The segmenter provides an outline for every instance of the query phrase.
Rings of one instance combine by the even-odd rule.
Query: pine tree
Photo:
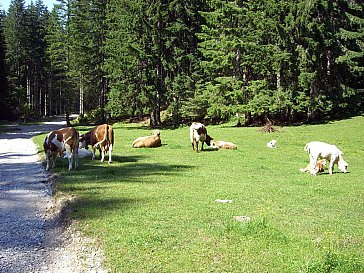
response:
[[[104,64],[105,58],[104,46],[106,37],[106,0],[101,1],[87,0],[75,0],[70,7],[69,13],[71,14],[68,24],[70,47],[70,60],[69,60],[71,76],[76,79],[79,87],[81,99],[85,107],[85,111],[89,111],[95,109],[101,109],[98,113],[100,120],[105,120],[104,111],[108,90],[107,81],[102,68]]]
[[[364,5],[362,1],[334,1],[334,5],[339,9],[338,18],[341,14],[337,36],[339,38],[340,46],[339,56],[335,60],[338,67],[338,74],[343,90],[343,102],[342,106],[351,110],[362,111],[364,99],[364,14],[363,10]]]
[[[0,101],[2,102],[2,106],[0,109],[0,119],[11,119],[12,117],[9,110],[9,93],[7,81],[6,76],[5,53],[5,44],[4,29],[4,25],[5,13],[1,11],[0,12]]]
[[[45,96],[47,85],[47,76],[46,72],[47,68],[47,62],[45,54],[47,44],[45,40],[46,30],[46,26],[49,14],[47,9],[41,0],[37,0],[35,4],[32,3],[26,8],[24,16],[24,36],[26,48],[25,55],[25,73],[26,81],[27,99],[32,115],[38,117],[42,115],[44,110]]]
[[[5,56],[7,79],[9,86],[9,101],[13,108],[14,113],[18,119],[23,117],[24,119],[29,109],[29,105],[27,101],[26,92],[25,63],[25,54],[26,50],[24,28],[24,17],[25,11],[24,4],[24,0],[13,0],[10,6],[4,23],[5,29],[4,28],[5,38],[5,47],[6,49]]]
[[[63,1],[56,5],[55,5],[49,17],[47,28],[47,33],[46,37],[47,47],[46,54],[50,64],[49,72],[50,78],[49,83],[49,87],[46,98],[46,115],[51,115],[64,113],[65,109],[64,110],[65,105],[69,109],[71,102],[75,100],[74,91],[74,87],[72,83],[72,80],[69,75],[70,68],[69,67],[69,36],[67,32],[68,12],[68,2]]]

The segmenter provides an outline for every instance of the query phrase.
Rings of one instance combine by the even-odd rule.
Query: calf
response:
[[[322,172],[324,171],[324,167],[326,166],[326,159],[321,159],[319,160],[318,160],[315,166],[315,173]],[[311,165],[309,164],[304,168],[303,168],[298,169],[302,172],[310,172]]]
[[[105,155],[108,151],[109,157],[108,163],[112,163],[112,151],[114,143],[114,132],[112,127],[107,124],[103,124],[95,127],[90,131],[80,136],[80,148],[84,148],[88,149],[88,145],[91,145],[92,149],[92,161],[95,157],[95,152],[97,148],[100,152],[101,160],[103,163]]]
[[[54,168],[55,164],[56,158],[58,154],[62,155],[65,150],[69,163],[69,170],[71,170],[73,165],[73,161],[75,161],[75,168],[79,167],[78,166],[78,157],[77,155],[79,143],[79,134],[75,128],[69,127],[70,128],[65,128],[53,131],[51,131],[46,137],[43,146],[46,156],[46,160],[47,164],[46,168],[47,172],[51,167]]]
[[[135,148],[150,147],[148,148],[160,147],[161,145],[160,132],[161,131],[157,130],[150,136],[146,136],[140,137],[134,140],[132,144],[132,147]]]
[[[221,141],[213,141],[211,142],[213,146],[218,148],[219,149],[237,149],[237,145],[235,145],[235,144],[231,142]]]
[[[313,176],[317,174],[317,170],[315,167],[319,158],[322,158],[330,161],[329,174],[332,175],[333,171],[334,165],[337,164],[339,169],[344,173],[347,173],[348,164],[343,158],[343,152],[338,149],[337,146],[329,144],[323,142],[313,141],[314,142],[307,143],[304,149],[306,151],[309,153],[310,163],[310,172]]]
[[[190,138],[192,146],[192,149],[195,150],[195,145],[196,147],[196,152],[198,152],[198,143],[201,142],[201,150],[203,150],[204,141],[206,144],[210,146],[211,145],[211,141],[212,139],[207,133],[206,127],[201,123],[194,122],[190,127]]]

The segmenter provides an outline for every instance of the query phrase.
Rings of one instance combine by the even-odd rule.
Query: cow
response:
[[[46,168],[47,172],[50,168],[54,168],[57,155],[62,155],[65,151],[69,162],[69,166],[68,169],[71,170],[73,166],[73,160],[75,163],[75,168],[78,168],[78,154],[79,138],[79,134],[76,129],[72,127],[64,128],[58,130],[52,131],[47,135],[43,144],[44,151],[46,155],[46,162],[47,164]]]
[[[315,167],[317,162],[319,158],[325,159],[330,161],[329,174],[332,175],[333,171],[334,165],[337,164],[339,169],[344,173],[347,173],[348,164],[343,157],[343,152],[339,150],[337,146],[318,141],[314,141],[306,144],[304,150],[309,153],[310,163],[310,172],[313,176],[317,174],[317,170]]]
[[[217,147],[219,149],[235,149],[233,150],[237,149],[237,145],[231,142],[221,141],[216,141],[212,140],[211,144],[215,147]]]
[[[151,148],[160,147],[161,145],[160,132],[159,130],[155,130],[151,136],[143,136],[138,138],[133,141],[132,146],[134,148],[140,148],[144,147]]]
[[[272,140],[265,145],[269,148],[277,148],[276,144],[277,142],[277,140],[273,140],[275,139]]]
[[[324,167],[326,166],[326,159],[321,159],[319,160],[318,160],[315,166],[315,173],[322,172],[324,171]],[[311,165],[309,163],[305,168],[301,168],[299,169],[302,173],[305,172],[310,172]]]
[[[207,130],[205,126],[201,123],[195,122],[193,122],[190,127],[190,140],[192,145],[192,149],[195,150],[195,145],[196,147],[196,151],[198,154],[198,143],[201,142],[201,151],[203,150],[203,146],[206,141],[206,144],[210,146],[213,139],[207,134]]]
[[[110,125],[106,124],[101,125],[95,126],[92,130],[80,136],[80,148],[84,148],[88,149],[88,145],[91,145],[92,149],[92,160],[96,159],[95,158],[95,152],[97,148],[100,152],[101,160],[103,163],[105,155],[108,151],[109,157],[108,164],[112,163],[112,153],[114,142],[114,133],[113,129]]]

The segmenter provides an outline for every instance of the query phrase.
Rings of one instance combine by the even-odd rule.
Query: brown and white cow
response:
[[[106,153],[109,152],[109,159],[108,163],[112,163],[112,151],[114,143],[114,133],[113,129],[110,125],[106,124],[102,124],[95,127],[90,131],[80,136],[80,148],[84,148],[88,149],[88,145],[91,145],[92,149],[92,159],[96,158],[95,157],[95,152],[97,148],[100,152],[101,158],[101,162],[103,162]]]
[[[62,155],[65,150],[69,163],[69,170],[71,170],[73,166],[73,160],[75,163],[75,168],[79,167],[78,166],[78,157],[77,155],[79,143],[79,134],[76,129],[72,127],[64,128],[58,130],[52,131],[46,136],[43,146],[46,156],[46,160],[47,164],[46,168],[47,172],[50,168],[54,168],[57,155],[60,154]]]
[[[196,152],[198,152],[198,143],[201,142],[201,150],[203,150],[204,141],[206,144],[210,146],[212,138],[207,134],[207,130],[205,126],[201,123],[193,122],[191,126],[190,127],[190,138],[192,146],[192,149],[195,150],[195,145],[196,147]]]

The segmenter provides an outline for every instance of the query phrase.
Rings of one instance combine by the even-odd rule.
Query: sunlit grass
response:
[[[153,131],[126,124],[115,124],[115,146],[112,165],[81,158],[79,170],[67,171],[67,163],[58,159],[55,171],[62,174],[58,188],[59,194],[71,194],[77,197],[70,206],[74,209],[70,217],[78,220],[84,233],[101,239],[106,257],[106,265],[113,272],[330,272],[364,272],[364,169],[364,117],[357,117],[352,119],[317,125],[280,128],[280,133],[260,133],[257,128],[236,128],[229,125],[207,126],[210,135],[219,140],[231,141],[238,145],[238,150],[205,151],[197,154],[191,149],[188,127],[161,130],[162,147],[151,149],[131,149],[132,140],[143,135],[148,135]],[[349,174],[341,174],[336,167],[332,176],[326,172],[315,177],[297,171],[308,163],[308,155],[303,149],[306,142],[318,140],[337,145],[344,153],[344,158],[349,164]],[[268,149],[265,144],[272,139],[277,139],[278,149]],[[250,216],[251,222],[237,222],[233,216]],[[216,203],[215,199],[229,199],[233,203]],[[39,145],[45,136],[38,136],[34,139]]]

